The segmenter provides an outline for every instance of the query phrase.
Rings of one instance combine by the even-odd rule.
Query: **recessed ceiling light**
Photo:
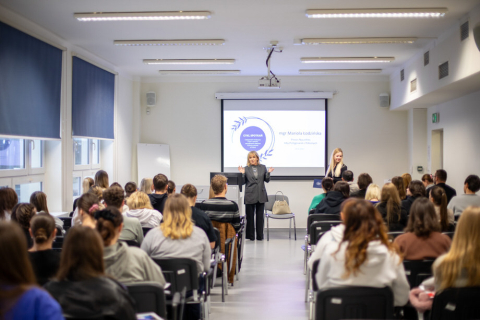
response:
[[[306,16],[309,18],[428,18],[443,17],[448,12],[448,8],[372,8],[370,9],[310,9],[306,11]]]
[[[223,75],[236,74],[240,74],[240,70],[159,70],[159,73],[163,75]]]
[[[142,61],[146,64],[186,64],[190,65],[199,64],[231,64],[235,63],[235,59],[145,59]]]
[[[306,38],[301,40],[301,44],[306,45],[331,44],[383,44],[402,43],[406,43],[410,44],[415,42],[419,38],[411,37],[368,37],[366,38]]]
[[[143,21],[158,20],[181,20],[204,19],[209,19],[211,16],[211,12],[207,11],[173,11],[171,12],[102,12],[80,13],[75,13],[74,16],[77,20],[82,21],[134,21],[139,20]]]
[[[382,69],[300,69],[298,74],[305,74],[303,75],[314,74],[363,74],[367,73],[371,74],[380,73],[382,72]]]
[[[387,62],[391,62],[396,59],[393,57],[310,57],[306,58],[301,58],[301,63],[368,63]]]
[[[221,39],[201,39],[197,40],[115,40],[113,45],[122,46],[207,46],[224,45],[225,40]]]

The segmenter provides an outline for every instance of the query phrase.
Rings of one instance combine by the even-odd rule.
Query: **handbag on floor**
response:
[[[289,206],[283,195],[283,192],[279,191],[275,194],[275,201],[272,210],[272,214],[291,214],[291,211]],[[277,194],[280,193],[282,194],[282,200],[277,200]]]

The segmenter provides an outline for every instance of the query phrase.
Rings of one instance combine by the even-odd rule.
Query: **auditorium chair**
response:
[[[480,306],[479,302],[480,298],[480,287],[464,287],[462,288],[449,288],[437,293],[433,301],[430,320],[436,320],[480,319]]]
[[[146,234],[153,228],[150,228],[142,227],[143,235],[146,236]]]
[[[166,301],[165,297],[164,288],[156,282],[150,281],[143,282],[138,282],[126,284],[124,285],[127,287],[129,294],[135,302],[135,309],[136,313],[142,313],[153,312],[162,318],[166,318]]]
[[[426,279],[432,276],[432,270],[431,268],[434,260],[404,260],[403,263],[405,269],[405,273],[411,289],[417,287]]]
[[[275,202],[275,195],[268,195],[268,202],[265,203],[265,212],[267,232],[267,241],[269,241],[269,219],[273,219],[282,220],[289,219],[289,239],[291,238],[291,234],[292,220],[293,218],[293,222],[294,236],[296,241],[296,228],[295,215],[294,213],[286,214],[273,214],[272,212],[273,206]],[[289,205],[289,201],[287,196],[282,196],[277,199],[285,200]]]

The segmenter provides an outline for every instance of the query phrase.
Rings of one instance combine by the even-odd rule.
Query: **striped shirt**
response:
[[[240,229],[240,215],[238,205],[233,201],[227,199],[223,197],[219,197],[215,198],[209,199],[197,204],[196,203],[196,207],[205,212],[213,222],[214,221],[230,223],[234,228],[237,233]]]

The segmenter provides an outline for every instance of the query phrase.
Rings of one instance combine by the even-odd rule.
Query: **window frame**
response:
[[[41,183],[41,189],[37,191],[41,191],[45,190],[45,179],[44,175],[30,175],[28,176],[22,176],[12,177],[11,179],[12,183],[11,186],[15,191],[15,186],[18,185],[32,183]],[[20,195],[19,197],[19,203],[20,201]]]
[[[74,171],[82,171],[96,169],[100,169],[101,167],[101,161],[100,156],[101,158],[100,147],[100,139],[95,139],[80,137],[74,137],[72,138],[73,148],[73,161]],[[76,165],[75,162],[75,153],[77,145],[75,141],[75,139],[87,139],[88,149],[89,154],[88,157],[88,164],[84,165]],[[93,161],[93,156],[95,150],[96,154],[98,151],[98,160],[99,158],[98,164],[94,164]],[[94,151],[94,147],[95,145],[95,149]]]
[[[44,174],[46,169],[45,168],[45,141],[41,139],[34,139],[18,137],[0,137],[4,139],[19,139],[24,141],[24,169],[14,169],[0,170],[0,178],[7,177],[15,178],[18,177],[34,175]],[[32,160],[31,156],[32,154],[31,146],[34,145],[34,140],[40,140],[41,144],[41,157],[42,167],[38,168],[31,168]]]

